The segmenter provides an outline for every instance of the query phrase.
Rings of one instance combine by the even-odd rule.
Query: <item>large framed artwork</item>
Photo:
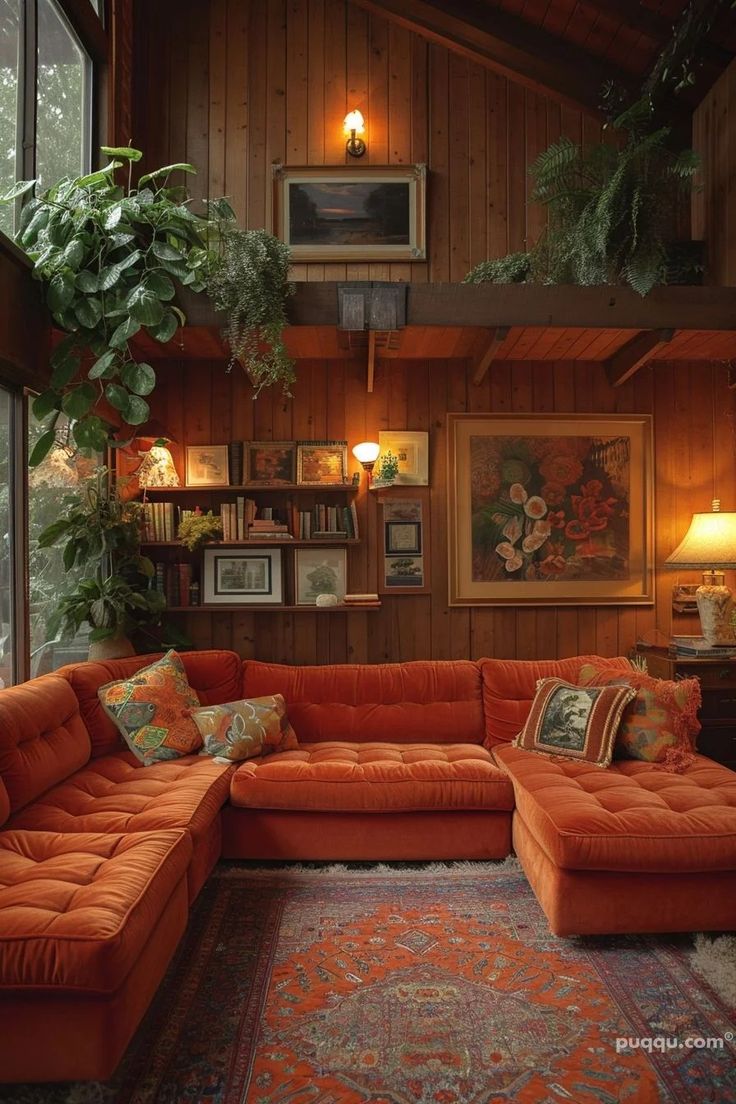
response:
[[[653,530],[652,427],[650,415],[582,415],[450,414],[448,418],[448,548],[450,605],[552,605],[651,604],[653,600]]]
[[[425,165],[310,167],[274,166],[274,233],[289,246],[292,261],[410,261],[426,259],[425,224]]]
[[[280,549],[229,550],[216,548],[204,550],[203,578],[204,604],[250,605],[261,604],[282,604],[282,570]]]

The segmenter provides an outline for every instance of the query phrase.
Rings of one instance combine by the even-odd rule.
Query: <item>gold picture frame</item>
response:
[[[196,445],[186,447],[186,485],[194,487],[222,487],[229,486],[229,454],[227,445]]]
[[[319,486],[324,485],[345,485],[348,481],[347,441],[297,441],[296,448],[297,483],[301,485]]]
[[[420,261],[426,260],[426,165],[418,164],[382,166],[340,166],[328,167],[275,165],[273,169],[273,233],[289,246],[292,262],[325,261]]]
[[[653,605],[653,498],[652,419],[650,415],[448,414],[448,531],[449,605]]]

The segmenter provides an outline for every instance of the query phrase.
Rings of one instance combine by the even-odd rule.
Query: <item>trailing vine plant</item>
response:
[[[123,424],[134,428],[149,420],[148,396],[156,385],[153,366],[135,356],[129,342],[143,329],[158,342],[167,343],[186,319],[174,302],[176,280],[196,291],[203,290],[212,255],[207,243],[208,220],[191,212],[186,187],[169,183],[173,173],[195,174],[194,166],[180,162],[144,174],[133,184],[132,165],[142,159],[142,152],[131,147],[101,147],[110,160],[103,169],[74,179],[65,178],[25,202],[16,239],[34,263],[33,276],[44,283],[46,301],[56,326],[66,334],[52,352],[50,387],[36,398],[32,407],[38,420],[49,420],[30,457],[31,466],[39,464],[53,445],[56,424],[62,412],[74,421],[75,445],[88,454],[120,443],[114,440],[116,429],[104,403],[117,411]],[[34,188],[35,181],[20,182],[0,199],[0,203],[11,203]]]

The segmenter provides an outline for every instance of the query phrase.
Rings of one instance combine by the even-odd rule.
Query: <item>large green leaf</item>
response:
[[[141,329],[141,324],[132,318],[128,318],[120,323],[111,336],[109,343],[112,348],[123,348],[130,339]]]
[[[190,174],[197,175],[197,169],[189,163],[176,163],[159,168],[150,173],[142,175],[139,180],[139,187],[149,181],[155,180],[163,176],[166,176],[175,171],[181,171]]]
[[[175,295],[175,288],[173,282],[165,273],[158,271],[148,273],[145,277],[143,282],[146,289],[156,295],[159,300],[167,301],[173,299]]]
[[[101,170],[86,175],[77,179],[74,183],[78,189],[95,188],[103,184],[109,184],[111,174],[123,164],[119,161],[113,160]]]
[[[56,364],[52,372],[50,381],[52,387],[58,391],[62,390],[69,385],[78,373],[80,365],[80,357],[77,355],[69,355],[68,357]]]
[[[34,398],[32,405],[33,414],[38,421],[42,421],[54,410],[58,410],[60,405],[60,393],[53,389],[49,389]]]
[[[87,294],[95,293],[99,289],[98,278],[97,274],[87,270],[78,273],[76,280],[76,285],[79,290]]]
[[[133,393],[140,396],[145,396],[151,393],[155,387],[156,377],[154,369],[148,363],[128,363],[121,372],[121,378],[125,386]]]
[[[104,226],[106,230],[113,230],[120,222],[123,211],[122,204],[115,204],[108,212],[104,221]]]
[[[127,408],[130,396],[126,388],[116,383],[109,383],[105,388],[105,396],[112,407],[123,413]]]
[[[98,416],[90,415],[75,423],[73,430],[73,436],[78,446],[86,451],[100,451],[105,448],[107,437],[104,422]]]
[[[74,270],[78,269],[83,259],[85,251],[85,246],[83,241],[78,237],[74,237],[66,246],[63,253],[63,257],[64,263]]]
[[[141,151],[129,146],[121,147],[116,147],[100,146],[101,152],[112,159],[121,158],[135,162],[140,161],[143,155]]]
[[[158,325],[162,320],[164,311],[163,307],[157,296],[143,285],[139,285],[129,296],[126,304],[132,318],[143,325],[150,326]]]
[[[166,311],[159,325],[149,328],[148,331],[153,338],[161,343],[166,343],[171,340],[177,331],[179,323],[175,314],[170,310]]]
[[[49,429],[40,436],[33,449],[29,458],[29,466],[34,467],[41,463],[48,453],[53,445],[55,440],[55,430]]]
[[[71,274],[63,272],[53,277],[49,285],[47,296],[47,302],[50,310],[54,313],[58,313],[64,310],[73,300],[75,293],[75,281]]]
[[[76,420],[82,418],[89,413],[97,397],[97,391],[91,383],[84,382],[67,393],[62,400],[62,408],[69,418]]]
[[[131,395],[123,415],[127,423],[131,425],[140,425],[148,421],[150,414],[150,409],[148,403],[142,398],[135,395]]]
[[[153,253],[159,260],[171,262],[183,262],[184,258],[183,254],[168,243],[161,241],[154,241],[151,247]]]
[[[36,182],[34,178],[33,180],[23,181],[16,182],[13,186],[0,197],[0,204],[3,205],[11,203],[17,198],[31,190]]]
[[[39,536],[39,547],[44,548],[51,547],[57,542],[59,538],[65,535],[69,530],[71,523],[66,517],[55,521],[50,524],[43,530]]]
[[[52,368],[68,360],[74,351],[78,338],[76,334],[69,334],[58,343],[51,354],[50,361]]]
[[[94,329],[102,316],[102,304],[98,299],[90,298],[82,298],[76,303],[74,308],[77,319],[82,326],[88,329]]]
[[[96,379],[102,377],[116,361],[119,355],[117,350],[109,350],[98,358],[92,366],[88,373],[89,379]]]

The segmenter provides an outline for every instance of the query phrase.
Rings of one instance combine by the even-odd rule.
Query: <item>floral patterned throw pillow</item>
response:
[[[541,678],[537,684],[537,691],[524,727],[514,741],[514,745],[531,751],[570,758],[606,768],[610,764],[617,733],[625,707],[636,696],[636,691],[626,686],[595,687],[585,688],[571,684],[560,678]]]
[[[701,727],[696,714],[701,703],[701,692],[699,680],[693,677],[676,681],[658,679],[633,668],[629,671],[597,668],[590,663],[581,668],[579,682],[581,686],[631,686],[637,694],[625,711],[616,743],[616,753],[621,757],[634,758],[658,764],[664,769],[680,773],[693,763],[695,740]]]
[[[238,761],[278,751],[292,750],[298,747],[297,737],[287,717],[284,698],[278,695],[249,699],[230,703],[206,706],[193,710],[191,715],[198,728],[204,744],[201,754],[233,761]]]
[[[126,679],[105,684],[98,691],[98,696],[105,711],[120,731],[129,748],[144,765],[185,756],[199,750],[202,744],[200,732],[191,716],[191,710],[199,706],[199,699],[189,684],[182,660],[172,649],[165,656]]]

